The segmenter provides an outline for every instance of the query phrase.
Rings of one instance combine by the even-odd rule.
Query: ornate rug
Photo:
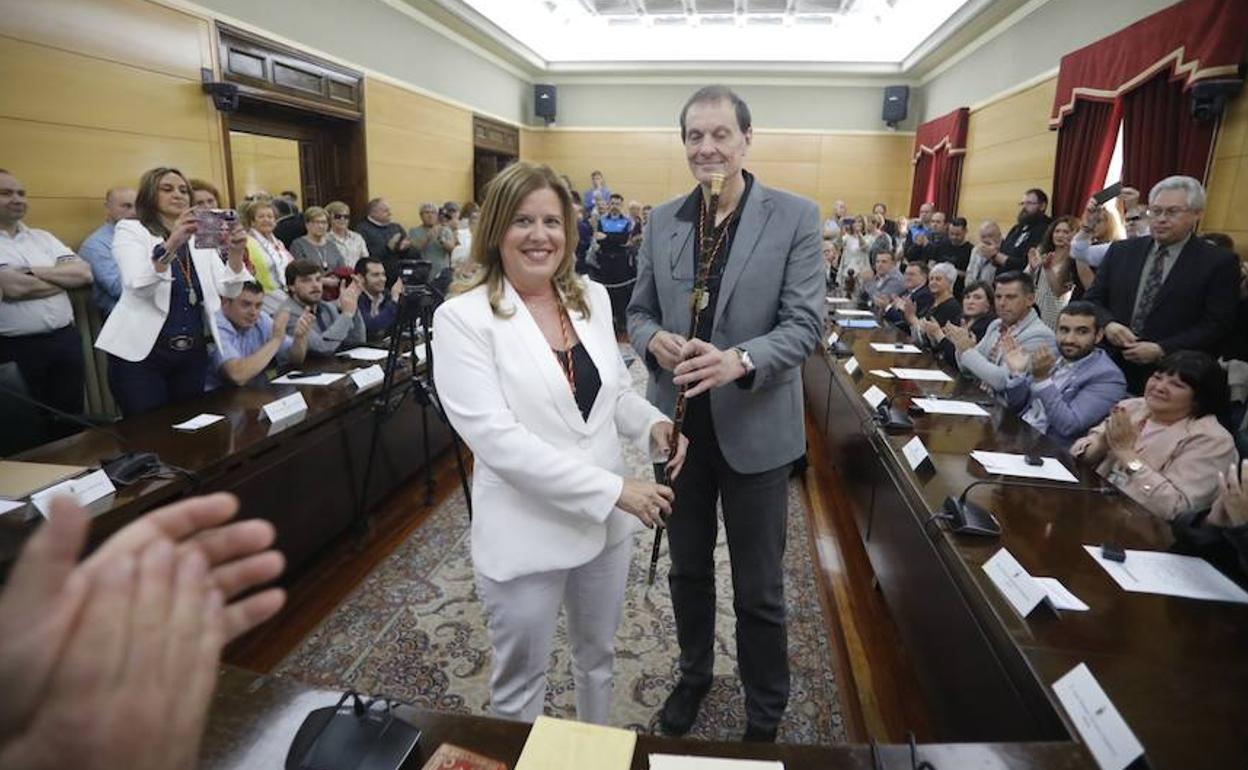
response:
[[[476,595],[469,549],[469,530],[463,495],[457,490],[278,666],[274,673],[327,687],[382,694],[434,710],[488,715],[491,649],[482,607]],[[791,695],[778,740],[789,743],[822,744],[846,741],[824,618],[817,592],[801,481],[790,481],[786,579]],[[644,591],[653,535],[647,532],[638,536],[631,566],[623,616],[617,637],[616,683],[610,724],[642,732],[658,732],[657,711],[678,678],[675,625],[666,580],[666,539],[654,588]],[[738,741],[745,728],[744,697],[736,666],[732,592],[726,541],[721,526],[716,551],[718,569],[715,680],[689,737]],[[576,715],[566,631],[561,617],[549,671],[545,713],[565,719]],[[625,448],[629,466],[650,475],[646,458]],[[629,360],[635,386],[644,391],[644,366]]]

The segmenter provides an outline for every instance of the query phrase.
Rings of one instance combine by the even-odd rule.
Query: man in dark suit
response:
[[[1199,181],[1187,176],[1171,176],[1156,184],[1150,193],[1151,236],[1112,243],[1085,298],[1105,308],[1112,318],[1104,333],[1116,362],[1124,369],[1130,392],[1139,394],[1157,361],[1176,350],[1199,350],[1215,355],[1235,324],[1240,273],[1236,256],[1192,235],[1205,206],[1205,192]]]
[[[680,386],[688,385],[685,433],[690,439],[690,451],[674,488],[676,496],[668,526],[671,557],[669,579],[680,649],[680,680],[659,713],[662,730],[681,736],[690,729],[712,681],[714,655],[716,503],[721,502],[732,571],[739,671],[745,692],[746,740],[773,741],[790,694],[783,577],[789,472],[805,451],[801,367],[823,333],[824,294],[818,209],[815,202],[763,185],[742,168],[752,137],[749,109],[733,91],[715,85],[694,93],[681,113],[681,135],[689,167],[699,185],[688,195],[654,208],[639,251],[637,284],[627,311],[631,343],[649,367],[648,397],[666,413],[672,413]],[[686,340],[703,230],[711,247],[709,277],[694,338]],[[725,177],[716,212],[702,203],[717,172]]]

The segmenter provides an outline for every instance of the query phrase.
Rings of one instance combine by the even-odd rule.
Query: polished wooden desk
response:
[[[241,518],[254,517],[271,520],[277,528],[277,547],[286,555],[288,575],[355,521],[374,421],[373,403],[381,393],[381,385],[360,393],[346,377],[328,387],[282,385],[259,388],[224,387],[191,402],[176,404],[107,426],[133,450],[156,452],[164,462],[185,469],[190,474],[137,482],[90,506],[93,515],[92,542],[97,542],[146,511],[185,495],[217,491],[232,491],[242,501]],[[424,466],[421,408],[410,395],[383,423],[377,457],[364,502],[369,510]],[[106,431],[91,430],[28,451],[13,459],[92,466],[123,451]],[[299,390],[309,405],[306,417],[298,423],[278,429],[259,417],[263,405]],[[6,519],[0,529],[0,570],[5,570],[34,524]],[[433,458],[450,444],[450,431],[433,413],[429,415],[430,453]],[[169,427],[201,413],[223,414],[226,419],[196,432],[179,432]],[[365,365],[342,358],[312,360],[303,369],[309,371],[346,371]],[[407,367],[396,372],[394,394],[410,390]]]
[[[201,754],[200,770],[282,769],[290,744],[308,712],[336,703],[341,693],[226,666],[221,671]],[[709,742],[639,734],[631,767],[635,770],[647,770],[651,753],[780,760],[787,770],[874,770],[871,747],[859,745],[809,746]],[[447,741],[504,762],[513,769],[530,730],[528,724],[490,718],[458,715],[401,707],[398,714],[423,732],[420,744],[403,768],[418,770],[438,746]],[[919,750],[920,759],[932,762],[938,770],[988,769],[1085,770],[1090,767],[1081,747],[1068,743],[924,745]],[[885,768],[911,768],[909,747],[881,747],[879,753]]]
[[[1081,661],[1087,664],[1145,747],[1150,766],[1162,768],[1248,767],[1248,739],[1240,724],[1248,709],[1248,606],[1123,592],[1085,552],[1082,545],[1115,542],[1129,548],[1165,550],[1173,543],[1167,526],[1125,497],[1066,490],[1039,490],[982,485],[968,497],[995,512],[1004,529],[1000,539],[955,535],[928,519],[948,495],[958,496],[970,482],[991,477],[968,454],[973,449],[1023,452],[1036,445],[1042,454],[1061,456],[1086,489],[1104,483],[1013,415],[991,406],[991,419],[936,415],[915,417],[911,435],[887,435],[875,426],[861,393],[875,384],[903,411],[913,397],[934,394],[982,401],[988,396],[964,378],[946,384],[877,378],[868,370],[893,366],[924,368],[935,366],[933,357],[874,352],[868,343],[901,341],[896,329],[840,330],[861,367],[853,376],[824,349],[805,364],[803,375],[808,407],[825,440],[832,469],[848,493],[858,528],[880,586],[920,680],[938,739],[962,741],[1068,741],[1073,734],[1050,685]],[[1021,619],[980,568],[1001,546],[1007,548],[1032,575],[1056,577],[1092,610],[1057,614],[1043,607]],[[900,449],[914,434],[923,438],[934,467],[912,472]]]

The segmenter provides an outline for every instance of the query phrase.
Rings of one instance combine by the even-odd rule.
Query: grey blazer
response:
[[[747,198],[724,272],[716,306],[711,343],[723,351],[737,346],[747,351],[757,369],[747,388],[745,379],[710,391],[712,417],[721,452],[734,471],[747,474],[768,471],[798,459],[805,452],[804,413],[800,367],[816,347],[823,329],[824,287],[818,208],[813,201],[759,184],[756,179]],[[661,369],[646,347],[659,330],[688,335],[690,299],[695,279],[693,224],[674,217],[685,200],[683,196],[653,209],[637,258],[637,282],[627,312],[630,341],[650,370],[647,397],[666,414],[672,415],[677,395],[670,372]]]

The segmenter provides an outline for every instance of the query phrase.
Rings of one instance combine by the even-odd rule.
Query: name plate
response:
[[[828,337],[827,342],[827,346],[830,347],[836,345],[839,340],[839,333],[834,332]]]
[[[902,451],[912,471],[917,471],[919,466],[930,459],[928,451],[919,437],[917,435],[903,446]]]
[[[986,572],[992,581],[1019,614],[1025,617],[1048,597],[1044,589],[1006,549],[1002,548],[982,565],[982,569]]]
[[[1145,752],[1142,745],[1085,664],[1081,663],[1053,684],[1053,691],[1067,712],[1081,739],[1102,770],[1123,770]]]
[[[308,406],[301,392],[297,392],[271,402],[263,406],[261,412],[261,418],[274,423],[291,420],[306,414]]]
[[[350,379],[359,390],[364,390],[381,383],[384,379],[384,372],[381,366],[376,364],[362,369],[359,369],[351,373]]]
[[[844,370],[851,375],[855,374],[859,369],[859,364],[855,357],[851,356],[844,364]]]
[[[872,384],[862,395],[863,397],[871,407],[872,409],[876,409],[886,400],[887,396],[881,389]]]
[[[98,470],[80,477],[62,482],[32,495],[31,502],[46,519],[49,515],[52,501],[56,496],[65,495],[75,498],[79,505],[86,506],[93,502],[116,492],[114,485],[103,470]]]

